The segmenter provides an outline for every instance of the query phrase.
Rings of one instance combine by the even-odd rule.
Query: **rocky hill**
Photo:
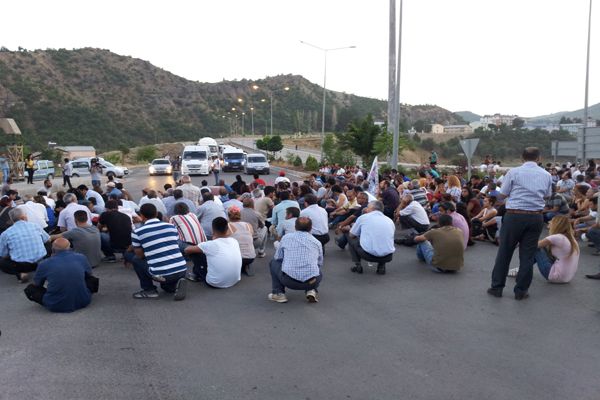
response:
[[[23,131],[25,143],[32,149],[42,149],[49,140],[64,145],[93,145],[100,149],[106,149],[150,143],[195,139],[204,135],[219,136],[230,134],[234,128],[241,134],[241,113],[245,112],[245,132],[251,131],[251,105],[253,109],[255,132],[264,133],[269,123],[269,91],[273,91],[273,123],[275,132],[286,133],[297,131],[320,131],[322,99],[322,88],[300,76],[282,75],[255,81],[242,80],[213,83],[194,82],[172,74],[143,60],[118,55],[107,50],[85,48],[76,50],[56,50],[16,51],[0,50],[0,117],[14,118]],[[385,101],[336,92],[329,92],[326,114],[326,131],[343,130],[351,120],[372,113],[376,119],[384,120],[387,106]],[[445,124],[461,122],[460,117],[440,107],[403,105],[401,112],[406,126],[420,120]],[[281,90],[286,86],[290,88],[288,92]]]

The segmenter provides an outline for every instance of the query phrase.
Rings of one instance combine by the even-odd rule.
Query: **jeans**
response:
[[[587,231],[586,236],[588,240],[592,242],[597,251],[600,251],[600,228],[592,228]]]
[[[108,257],[114,257],[116,252],[120,253],[124,253],[125,249],[121,249],[113,248],[110,242],[110,234],[106,232],[101,232],[101,250],[107,258]]]
[[[407,229],[411,228],[415,229],[418,233],[422,233],[426,232],[429,228],[429,225],[424,225],[417,222],[410,216],[406,215],[404,216],[400,216],[400,223],[403,229]]]
[[[434,250],[433,247],[429,241],[425,241],[418,244],[416,250],[417,258],[421,261],[425,262],[426,264],[431,265],[434,254]]]
[[[26,169],[27,173],[27,183],[29,184],[33,184],[33,180],[34,170],[35,169],[29,168]]]
[[[23,273],[27,273],[35,271],[37,268],[37,263],[19,262],[14,261],[8,258],[0,258],[0,270],[8,274],[15,275]]]
[[[294,290],[304,290],[305,292],[309,290],[317,290],[322,279],[322,275],[321,273],[317,276],[310,279],[304,282],[301,282],[290,277],[282,271],[282,260],[278,260],[272,259],[270,263],[270,269],[272,281],[272,294],[285,293],[285,287]]]
[[[541,214],[512,214],[507,212],[503,218],[503,223],[500,235],[500,243],[493,270],[491,287],[494,289],[502,289],[505,287],[506,279],[512,257],[517,245],[519,246],[519,254],[520,264],[514,289],[515,293],[526,293],[532,281],[533,271],[534,257],[537,250],[537,243],[543,228],[543,218]]]
[[[551,269],[553,264],[549,257],[547,253],[544,249],[538,249],[535,254],[534,258],[540,272],[544,278],[548,279],[549,275]]]
[[[71,176],[65,175],[63,175],[63,186],[67,186],[68,184],[69,189],[72,189],[72,185],[70,180],[71,178]]]
[[[213,170],[213,174],[215,179],[215,186],[218,186],[219,184],[219,175],[220,171],[216,170]]]
[[[313,238],[314,237],[322,244],[323,254],[325,253],[325,245],[330,241],[330,237],[329,233],[327,233],[323,235],[319,235],[313,234]]]
[[[150,274],[148,265],[145,259],[140,259],[131,252],[126,252],[124,255],[125,259],[132,264],[140,282],[141,289],[145,291],[155,290],[154,280],[152,275]],[[185,277],[185,270],[183,272],[162,276],[165,280],[164,282],[160,282],[160,286],[165,292],[174,293],[177,285],[178,280]]]
[[[3,183],[7,183],[8,179],[10,176],[10,169],[8,168],[2,168],[3,178]]]
[[[550,222],[554,216],[559,215],[559,213],[555,212],[548,212],[543,214],[544,220],[546,223]]]
[[[348,237],[349,233],[346,232],[342,234],[342,235],[335,239],[336,244],[341,248],[344,249],[348,243]]]

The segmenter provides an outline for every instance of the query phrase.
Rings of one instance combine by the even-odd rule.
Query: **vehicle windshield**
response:
[[[262,163],[266,162],[266,158],[261,156],[255,156],[253,157],[249,157],[248,160],[249,163]]]
[[[232,160],[243,159],[244,157],[243,153],[228,153],[223,156],[225,160]]]
[[[207,155],[205,151],[187,151],[183,153],[183,160],[205,160],[207,159]]]
[[[168,165],[170,164],[169,160],[163,159],[159,160],[154,160],[152,163],[152,164],[157,165]]]
[[[106,167],[114,168],[115,167],[114,164],[111,163],[107,161],[103,161],[100,163]]]
[[[215,145],[210,145],[209,148],[211,153],[217,153],[218,151],[218,147]]]

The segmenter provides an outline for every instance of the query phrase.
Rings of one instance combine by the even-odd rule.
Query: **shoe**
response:
[[[361,274],[363,273],[363,269],[361,265],[359,264],[360,265],[356,265],[352,267],[351,266],[351,271],[356,273]]]
[[[515,300],[519,300],[518,301],[526,299],[530,296],[529,295],[527,291],[523,292],[516,292],[515,295]]]
[[[487,291],[488,294],[495,297],[499,298],[502,297],[502,289],[490,288],[488,288]]]
[[[176,289],[174,295],[174,301],[180,301],[185,299],[187,290],[187,280],[184,278],[180,278],[177,282]]]
[[[378,265],[377,268],[376,273],[380,275],[385,275],[386,271],[385,265]]]
[[[192,272],[188,272],[190,273],[187,273],[185,278],[190,281],[194,282],[198,282],[200,280],[196,277],[198,276]]]
[[[306,292],[306,297],[309,303],[317,303],[318,301],[318,294],[316,290],[313,289]]]
[[[590,274],[584,276],[589,279],[600,280],[600,273],[596,273],[598,274]]]
[[[346,249],[344,248],[346,247],[341,245],[343,244],[339,244],[341,243],[336,239],[335,238],[335,242],[338,247],[342,250]]]
[[[516,277],[518,274],[519,268],[517,267],[509,270],[507,276],[510,277]]]
[[[252,265],[250,265],[252,264],[248,265],[244,268],[244,272],[247,276],[251,277],[254,276],[254,273]]]
[[[157,299],[159,296],[158,291],[155,289],[151,290],[144,290],[137,292],[133,294],[133,298],[138,299]]]
[[[286,303],[288,300],[285,294],[283,293],[276,293],[278,294],[269,293],[268,295],[268,299],[275,302],[282,303]]]
[[[258,252],[257,254],[257,258],[264,258],[266,256],[265,252]]]
[[[25,283],[29,282],[29,274],[27,273],[18,273],[16,276],[16,277],[19,282],[24,284]]]
[[[114,256],[108,256],[101,259],[101,262],[106,263],[116,263],[117,261],[116,257]]]

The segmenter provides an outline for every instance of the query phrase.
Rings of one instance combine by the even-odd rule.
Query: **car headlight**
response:
[[[167,172],[171,172],[172,171],[172,167],[171,166],[167,166],[166,169]]]
[[[155,173],[155,168],[151,166],[150,168],[149,166],[149,172],[151,173]]]

